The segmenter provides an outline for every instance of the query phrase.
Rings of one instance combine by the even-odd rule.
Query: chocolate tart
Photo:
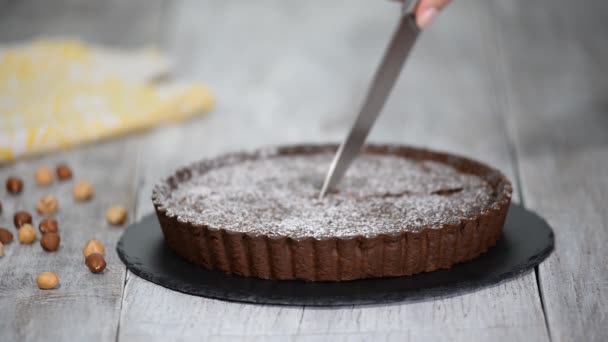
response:
[[[230,154],[198,162],[178,170],[155,186],[152,197],[166,243],[175,253],[189,261],[204,267],[242,276],[276,280],[343,281],[363,278],[403,276],[447,268],[479,256],[495,244],[499,238],[511,200],[512,186],[502,173],[479,162],[449,154],[395,145],[368,145],[348,171],[338,189],[321,200],[317,198],[324,175],[336,150],[337,145],[301,145],[258,150],[254,152]]]

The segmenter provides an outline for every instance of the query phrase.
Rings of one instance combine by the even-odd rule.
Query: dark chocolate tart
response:
[[[317,199],[320,185],[337,145],[300,145],[259,150],[254,152],[230,154],[198,162],[178,170],[155,186],[152,198],[165,240],[170,249],[183,258],[208,269],[248,277],[279,280],[340,281],[368,278],[403,276],[449,268],[454,265],[475,258],[496,244],[500,237],[511,199],[512,185],[501,172],[479,162],[449,154],[395,145],[368,145],[349,170],[338,189],[321,200]]]

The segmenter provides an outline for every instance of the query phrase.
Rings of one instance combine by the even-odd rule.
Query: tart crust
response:
[[[435,161],[449,165],[463,173],[476,175],[489,183],[494,192],[494,200],[484,209],[468,218],[436,228],[425,228],[417,232],[406,231],[396,234],[381,234],[372,237],[356,236],[347,238],[333,237],[319,239],[310,237],[300,238],[267,236],[233,231],[217,227],[185,221],[170,213],[163,205],[163,199],[181,183],[188,181],[192,176],[192,166],[179,169],[171,176],[159,183],[153,190],[152,199],[167,245],[182,258],[211,270],[219,270],[229,274],[275,280],[343,281],[366,278],[403,276],[449,268],[456,264],[473,259],[494,246],[500,237],[511,199],[512,185],[500,171],[479,162],[450,154],[396,145],[368,145],[362,153],[399,156],[420,161]],[[267,155],[266,149],[254,152],[231,154],[199,162],[195,165],[199,170],[212,169],[234,160],[254,160]],[[334,152],[338,145],[299,145],[276,148],[272,153],[278,156]]]

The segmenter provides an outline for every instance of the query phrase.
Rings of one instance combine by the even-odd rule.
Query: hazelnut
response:
[[[31,224],[32,222],[32,216],[27,212],[23,211],[19,211],[14,214],[14,224],[16,228],[20,228],[22,225],[27,224]]]
[[[52,184],[54,180],[53,172],[50,168],[43,166],[39,168],[38,169],[35,174],[35,180],[38,185],[40,185],[44,186]]]
[[[120,206],[112,206],[107,210],[106,215],[107,222],[113,225],[120,225],[124,224],[127,218],[127,211],[124,207]]]
[[[73,188],[73,192],[74,198],[78,201],[85,201],[90,199],[93,195],[94,190],[92,185],[87,181],[81,181],[77,183],[76,183]]]
[[[56,233],[58,230],[58,224],[56,220],[54,219],[45,219],[40,222],[39,227],[39,231],[44,234],[45,233]]]
[[[39,213],[45,215],[50,215],[54,214],[57,210],[58,206],[58,201],[56,197],[52,195],[46,195],[40,199],[36,205],[36,208]]]
[[[18,234],[18,238],[21,244],[32,244],[36,239],[36,231],[32,225],[30,224],[25,224],[20,228],[19,229]]]
[[[37,284],[39,288],[44,290],[53,289],[57,287],[59,283],[59,280],[56,274],[52,272],[43,272],[38,275],[37,280]]]
[[[94,253],[86,257],[85,263],[92,273],[99,273],[103,271],[106,267],[106,263],[102,254]]]
[[[13,235],[11,232],[4,228],[0,228],[0,242],[3,244],[7,244],[13,241]]]
[[[72,178],[72,172],[70,168],[65,164],[61,164],[57,166],[56,173],[59,180],[67,180]]]
[[[105,254],[105,248],[103,244],[98,240],[93,239],[88,241],[83,249],[83,254],[85,258],[92,254],[101,254],[101,255]]]
[[[0,242],[0,256],[1,258],[4,254],[4,246],[2,242]]]
[[[40,243],[42,247],[45,251],[55,251],[59,248],[60,242],[60,236],[56,233],[44,233],[41,238]]]
[[[6,184],[6,188],[9,193],[15,194],[20,193],[23,189],[23,182],[21,179],[12,176],[7,179]]]

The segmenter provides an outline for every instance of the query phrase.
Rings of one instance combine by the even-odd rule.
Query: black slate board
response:
[[[431,297],[455,295],[472,291],[516,276],[535,267],[550,254],[554,246],[554,232],[542,218],[518,205],[512,204],[507,219],[502,236],[497,245],[480,257],[469,262],[457,265],[450,269],[404,277],[367,279],[344,282],[274,281],[228,275],[218,271],[210,271],[187,262],[176,255],[166,247],[156,216],[149,215],[126,229],[117,246],[118,254],[129,270],[140,277],[167,288],[188,294],[231,301],[262,304],[330,306],[361,304],[374,304],[408,300],[419,300]]]

